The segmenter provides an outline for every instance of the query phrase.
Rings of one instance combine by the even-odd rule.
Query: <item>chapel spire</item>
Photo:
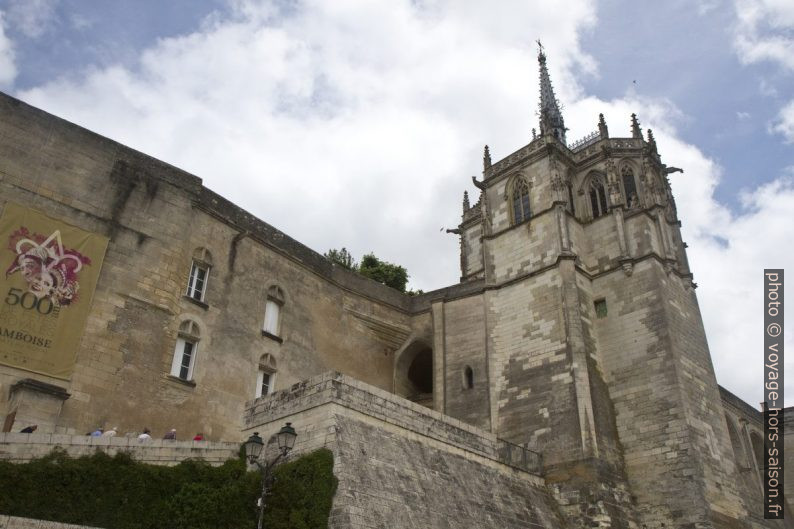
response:
[[[543,47],[540,41],[538,40],[539,51],[538,56],[540,71],[540,103],[539,107],[540,123],[540,129],[541,135],[550,134],[554,136],[565,144],[566,142],[565,134],[566,130],[558,102],[555,96],[546,64],[546,58]]]

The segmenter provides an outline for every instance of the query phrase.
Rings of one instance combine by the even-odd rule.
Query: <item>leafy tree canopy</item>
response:
[[[383,261],[376,257],[372,252],[362,257],[358,272],[362,275],[396,289],[401,292],[405,292],[408,276],[407,270],[404,267]]]
[[[343,247],[341,250],[331,249],[323,255],[327,259],[333,263],[348,269],[356,271],[358,266],[351,254]]]
[[[335,249],[331,249],[323,256],[333,263],[358,273],[364,276],[384,284],[401,292],[406,292],[406,287],[409,276],[406,269],[402,266],[387,262],[380,259],[370,252],[362,257],[360,263],[357,263],[351,254],[344,247],[339,250]],[[422,292],[412,290],[407,293],[413,296]]]

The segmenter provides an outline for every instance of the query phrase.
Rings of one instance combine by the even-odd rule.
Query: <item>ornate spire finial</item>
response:
[[[599,113],[599,120],[598,125],[599,133],[601,138],[609,138],[607,123],[606,125],[605,119],[603,113]]]
[[[532,139],[535,140],[537,136],[537,132],[535,128],[532,128],[531,133],[532,131]]]
[[[540,47],[538,58],[540,69],[540,103],[539,107],[540,123],[540,131],[541,135],[552,135],[564,144],[566,144],[565,134],[566,130],[558,102],[555,96],[546,64],[546,57],[542,45],[538,40],[539,49]]]
[[[488,145],[485,145],[484,149],[483,162],[484,169],[486,169],[490,168],[492,164]]]
[[[465,213],[470,209],[470,205],[468,193],[467,191],[464,191],[463,200],[463,212]]]
[[[632,137],[642,139],[642,135],[640,126],[635,113],[631,113],[631,119]]]
[[[647,141],[652,151],[652,152],[657,153],[657,147],[654,136],[651,129],[647,130],[648,135],[648,139]]]

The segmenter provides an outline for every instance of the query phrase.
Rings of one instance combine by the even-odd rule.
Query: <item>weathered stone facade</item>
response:
[[[567,146],[563,121],[541,56],[541,134],[513,154],[493,164],[486,146],[479,198],[473,205],[465,196],[461,225],[461,283],[412,298],[331,264],[321,256],[202,186],[200,179],[5,96],[0,96],[0,205],[16,203],[110,240],[71,378],[63,380],[10,367],[0,367],[0,410],[7,432],[36,421],[44,433],[80,434],[101,425],[127,431],[176,429],[185,436],[201,430],[210,439],[236,441],[255,428],[270,434],[289,416],[301,430],[301,450],[330,445],[335,451],[341,486],[334,505],[334,527],[537,527],[693,528],[780,527],[760,517],[760,468],[756,456],[759,413],[717,386],[667,174],[677,169],[663,165],[650,129],[645,137],[633,116],[631,138],[610,138],[603,117],[585,142]],[[511,452],[543,455],[543,468],[523,469],[501,459],[499,445]],[[420,496],[438,494],[439,506]],[[467,513],[453,521],[450,512]]]

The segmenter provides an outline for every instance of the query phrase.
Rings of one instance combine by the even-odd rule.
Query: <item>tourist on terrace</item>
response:
[[[114,427],[109,430],[103,433],[102,436],[107,437],[113,437],[117,435],[117,427]]]

